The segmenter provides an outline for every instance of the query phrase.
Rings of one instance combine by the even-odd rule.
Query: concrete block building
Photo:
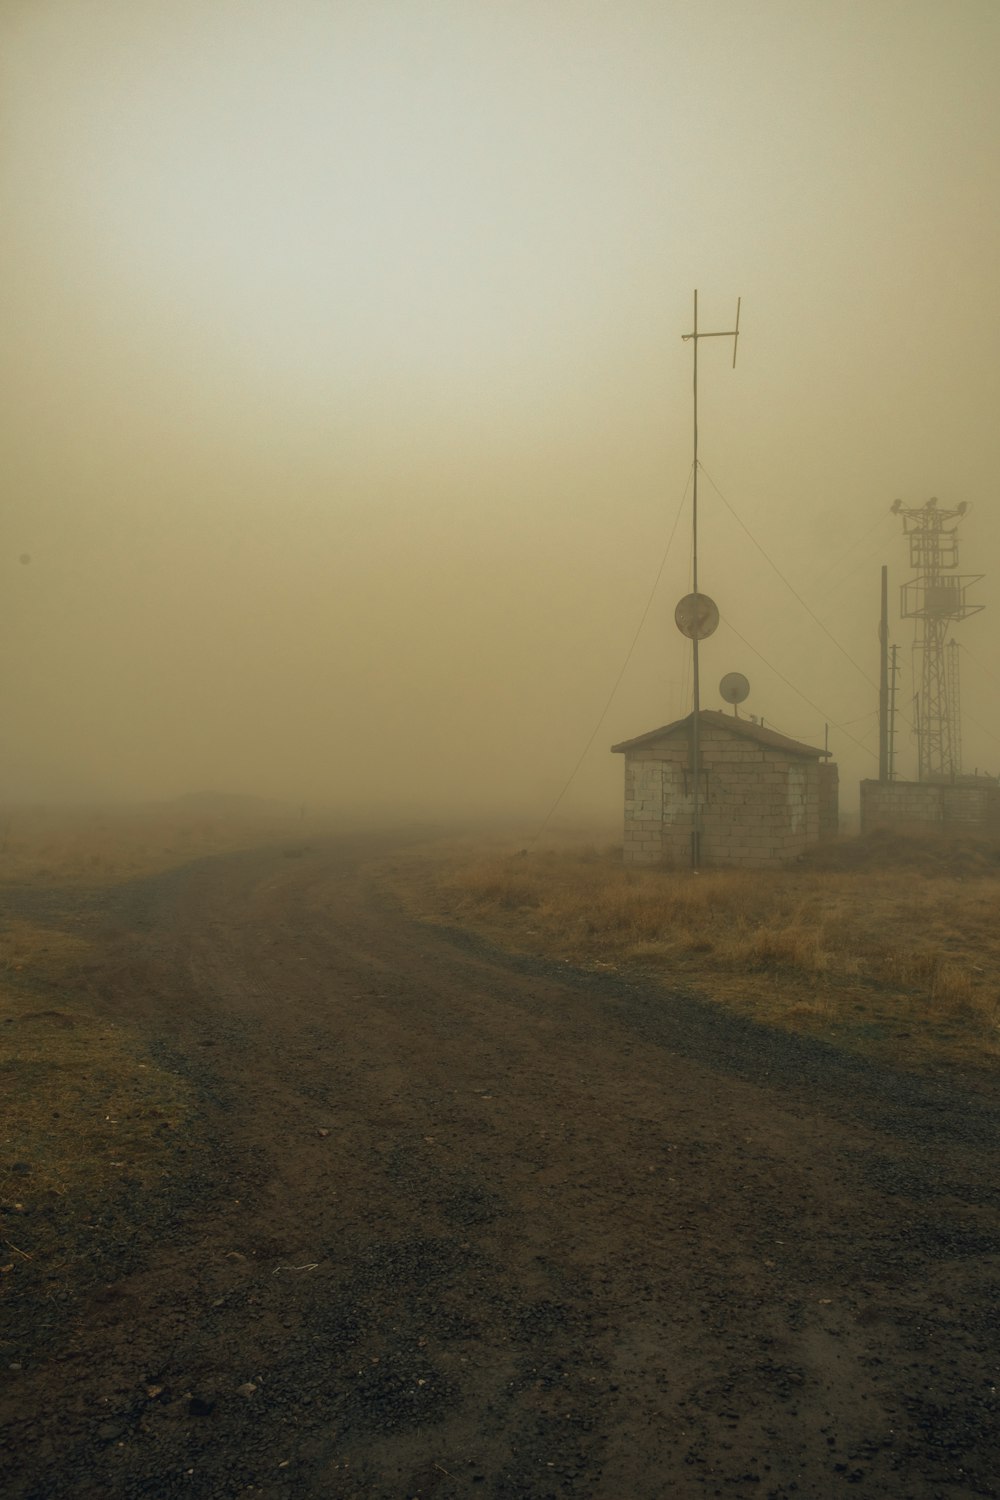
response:
[[[753,722],[715,710],[702,710],[699,717],[701,864],[759,868],[778,867],[821,840],[836,835],[838,824],[838,777],[826,751],[805,745]],[[693,807],[692,760],[692,714],[683,719],[611,747],[625,758],[624,860],[628,864],[685,866],[690,862]]]

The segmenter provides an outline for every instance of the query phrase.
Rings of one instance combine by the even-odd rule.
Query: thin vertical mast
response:
[[[896,710],[896,692],[898,668],[897,663],[897,647],[894,643],[891,648],[891,657],[888,724],[888,780],[892,782],[895,778],[895,732]]]
[[[699,638],[697,628],[692,638],[693,658],[692,775],[693,787],[691,849],[692,868],[697,870],[700,864],[701,848],[700,765],[700,695]],[[698,437],[698,292],[694,290],[693,353],[693,456],[692,489],[692,590],[695,597],[695,620],[698,616]]]
[[[698,539],[698,480],[699,472],[698,437],[698,340],[704,337],[732,337],[734,341],[733,364],[735,368],[739,332],[740,300],[738,299],[734,330],[703,333],[698,329],[698,292],[694,290],[694,330],[681,338],[693,342],[693,460],[692,483],[692,587],[695,625],[692,632],[693,662],[693,705],[691,747],[692,753],[692,815],[691,852],[692,868],[696,870],[701,866],[700,725],[699,621]]]
[[[880,644],[879,736],[879,780],[884,783],[890,781],[889,764],[889,668],[888,617],[888,568],[883,564],[881,571],[881,606],[879,636]]]

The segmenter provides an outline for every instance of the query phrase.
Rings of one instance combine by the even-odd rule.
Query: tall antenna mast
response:
[[[698,488],[699,466],[698,446],[699,436],[698,411],[698,343],[701,338],[733,337],[733,369],[736,363],[741,299],[738,298],[734,330],[702,332],[698,326],[698,293],[695,289],[693,303],[693,331],[681,338],[693,343],[693,459],[692,482],[692,590],[693,608],[689,612],[693,618],[694,628],[689,631],[683,626],[684,632],[691,634],[693,653],[692,781],[693,787],[691,848],[692,868],[696,870],[700,867],[701,841],[700,757],[699,725],[700,705],[699,637],[711,633],[718,621],[718,614],[710,600],[704,597],[704,603],[716,617],[710,629],[699,628],[704,611],[699,595],[698,564]]]

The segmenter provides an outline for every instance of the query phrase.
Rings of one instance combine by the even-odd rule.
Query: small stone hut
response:
[[[742,718],[711,709],[699,714],[699,752],[701,793],[701,864],[764,868],[780,866],[821,840],[836,835],[838,823],[838,774],[826,751],[809,746]],[[628,864],[686,865],[691,860],[693,715],[611,747],[625,757],[624,861]]]

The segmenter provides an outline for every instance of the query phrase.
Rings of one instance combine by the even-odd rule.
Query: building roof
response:
[[[769,748],[781,750],[787,754],[805,758],[827,758],[831,752],[807,745],[746,719],[716,710],[700,710],[699,725],[723,729],[740,737],[753,740]],[[693,714],[684,718],[611,747],[613,753],[623,753],[690,730]]]

